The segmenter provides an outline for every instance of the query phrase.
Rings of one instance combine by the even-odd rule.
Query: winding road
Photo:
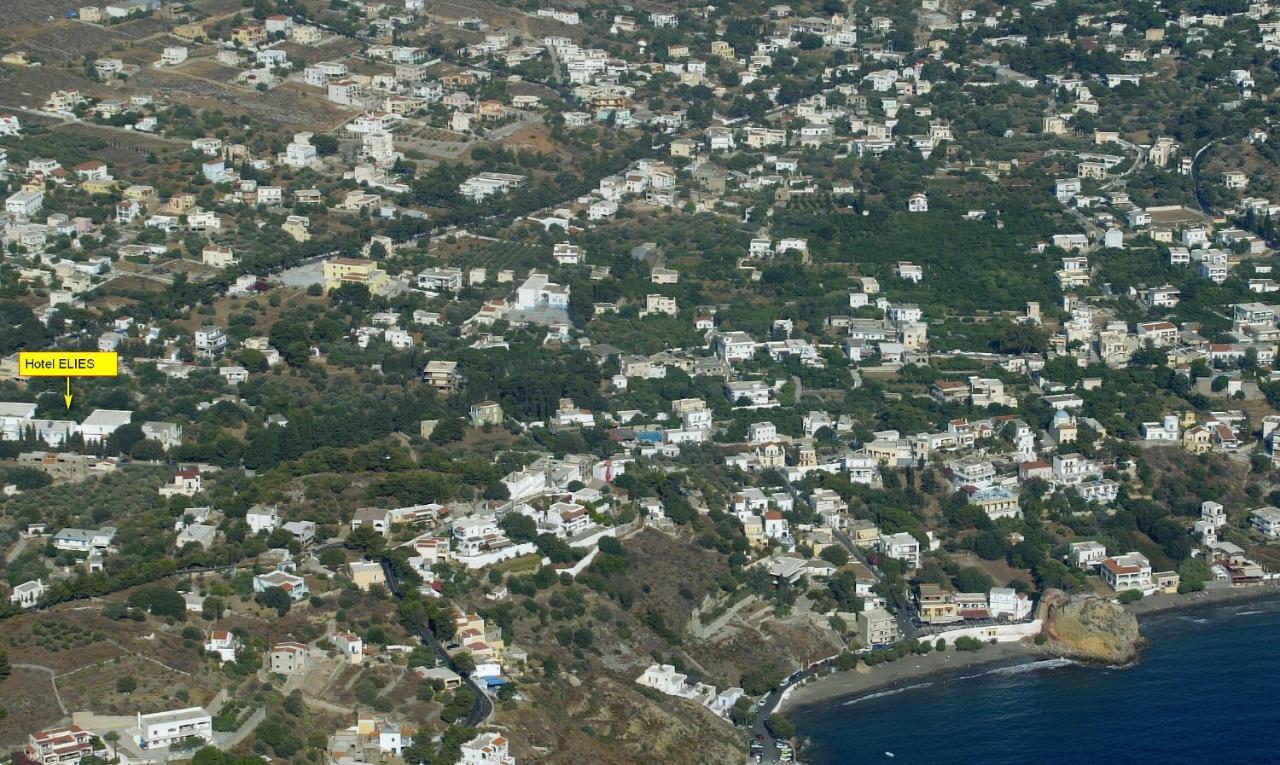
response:
[[[476,699],[474,706],[464,722],[467,727],[477,727],[483,724],[494,712],[494,704],[486,689],[472,676],[467,676],[466,682],[473,692]],[[449,655],[430,632],[419,625],[414,631],[423,643],[431,648],[441,663],[447,665],[450,659]],[[401,582],[385,559],[382,564],[389,589],[397,600],[401,599]]]

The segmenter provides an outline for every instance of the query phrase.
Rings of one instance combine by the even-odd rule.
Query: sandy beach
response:
[[[1227,603],[1270,599],[1280,597],[1280,583],[1269,582],[1261,586],[1233,588],[1210,589],[1199,592],[1180,595],[1157,594],[1149,596],[1126,607],[1141,620],[1145,617],[1164,612]]]
[[[791,712],[802,707],[863,695],[873,691],[910,686],[928,677],[981,667],[1020,664],[1040,658],[1049,658],[1048,654],[1028,643],[1017,642],[986,646],[978,651],[964,652],[949,648],[943,653],[934,652],[921,656],[909,656],[894,662],[880,664],[874,667],[861,666],[858,670],[838,672],[812,680],[794,689],[780,707],[783,711]]]

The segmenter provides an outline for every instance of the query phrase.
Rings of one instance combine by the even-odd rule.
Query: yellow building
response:
[[[176,194],[171,196],[166,204],[166,211],[173,214],[183,215],[187,214],[194,210],[196,206],[196,199],[194,195],[190,194]]]
[[[367,561],[356,561],[348,564],[352,582],[360,590],[367,591],[374,585],[385,585],[386,581],[384,569],[380,563]]]
[[[155,200],[157,193],[155,187],[148,185],[135,184],[127,187],[123,192],[124,198],[142,203],[147,203]]]
[[[332,291],[344,284],[364,284],[372,295],[386,295],[391,285],[391,280],[385,271],[381,269],[375,261],[355,258],[335,258],[324,263],[323,270],[325,289]]]
[[[112,194],[116,189],[116,179],[105,178],[107,179],[92,179],[84,181],[81,185],[83,190],[87,193],[92,194]]]
[[[189,23],[175,26],[172,33],[176,36],[182,39],[193,42],[200,41],[206,37],[206,32],[203,26],[197,23]]]
[[[1201,454],[1210,451],[1212,447],[1211,435],[1207,429],[1201,426],[1195,426],[1185,430],[1182,439],[1183,445],[1186,450],[1194,454]]]
[[[928,624],[950,623],[961,619],[959,607],[955,601],[955,594],[942,588],[935,584],[925,583],[918,586],[917,601],[917,607],[920,620]]]
[[[282,229],[293,238],[296,242],[305,242],[310,239],[309,228],[310,222],[308,217],[291,215],[287,218],[286,223],[282,225]]]
[[[267,36],[264,27],[245,25],[236,28],[231,32],[231,40],[245,47],[251,47],[259,45],[266,42]]]

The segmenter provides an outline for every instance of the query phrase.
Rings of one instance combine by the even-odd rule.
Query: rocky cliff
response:
[[[1128,663],[1136,658],[1143,642],[1135,616],[1117,604],[1092,596],[1069,596],[1063,592],[1050,590],[1042,599],[1041,616],[1044,620],[1044,633],[1048,639],[1047,647],[1052,653],[1077,660],[1115,665]]]

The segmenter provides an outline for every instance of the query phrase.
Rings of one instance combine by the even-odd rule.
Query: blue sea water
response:
[[[1142,631],[1151,641],[1139,664],[1125,668],[1086,667],[1058,660],[998,669],[975,668],[967,674],[914,681],[912,686],[790,711],[801,737],[808,740],[803,761],[816,765],[979,763],[986,765],[1117,763],[1130,765],[1219,762],[1243,765],[1280,762],[1276,741],[1280,719],[1280,600],[1215,606],[1156,616],[1143,622]]]

